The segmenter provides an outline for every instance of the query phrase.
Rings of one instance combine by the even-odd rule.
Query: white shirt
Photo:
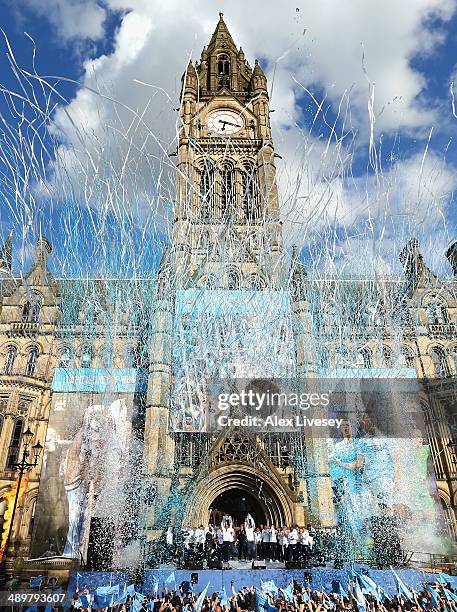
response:
[[[279,545],[287,547],[288,545],[288,538],[286,533],[285,532],[281,532],[279,536]]]
[[[289,544],[293,545],[297,544],[299,537],[298,533],[296,529],[292,529],[288,535],[288,540]]]
[[[173,543],[173,533],[172,529],[168,529],[166,535],[166,541],[167,545],[172,545]]]
[[[270,530],[270,542],[273,543],[277,543],[277,531],[276,529],[272,527]]]
[[[218,544],[222,544],[224,539],[223,536],[223,531],[220,529],[218,529],[216,533],[216,536]]]
[[[270,541],[270,533],[269,529],[263,529],[262,533],[261,538],[264,543],[269,543]]]
[[[229,528],[224,528],[222,529],[223,535],[223,541],[226,542],[233,542],[234,540],[234,531],[233,527],[227,527]]]
[[[197,528],[194,533],[195,543],[200,544],[204,544],[205,542],[205,533],[204,529]]]
[[[254,542],[255,540],[255,535],[254,528],[245,527],[246,538],[248,542]]]

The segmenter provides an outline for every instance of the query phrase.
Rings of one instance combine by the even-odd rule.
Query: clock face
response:
[[[236,133],[244,127],[244,122],[241,116],[237,112],[229,110],[219,110],[210,114],[207,120],[207,128],[212,132],[222,135],[230,135]]]

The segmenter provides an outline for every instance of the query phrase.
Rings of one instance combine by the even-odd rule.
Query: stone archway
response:
[[[293,502],[283,485],[275,475],[248,465],[231,463],[220,465],[211,471],[196,486],[189,504],[189,508],[184,519],[184,524],[194,525],[207,524],[209,520],[211,507],[215,500],[222,494],[232,491],[237,494],[245,492],[247,496],[254,497],[268,524],[289,525],[293,523]]]

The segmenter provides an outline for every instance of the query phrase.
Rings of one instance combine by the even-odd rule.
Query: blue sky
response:
[[[342,4],[336,0],[280,3],[253,1],[247,8],[240,0],[221,2],[219,8],[208,0],[186,3],[137,0],[49,0],[45,5],[37,0],[22,0],[20,9],[10,0],[2,12],[2,25],[19,67],[32,72],[33,44],[24,32],[36,41],[35,69],[40,76],[63,76],[77,83],[60,82],[55,85],[68,104],[54,98],[61,106],[48,117],[48,127],[71,178],[72,191],[37,189],[37,174],[46,174],[42,166],[19,199],[4,189],[0,230],[3,236],[14,226],[16,253],[27,260],[32,252],[29,243],[41,227],[55,245],[56,261],[68,271],[86,268],[110,254],[96,242],[117,245],[129,235],[129,246],[137,255],[117,253],[110,265],[128,269],[134,259],[144,274],[152,265],[170,227],[167,220],[172,198],[172,167],[164,157],[173,146],[180,77],[189,57],[197,60],[217,21],[219,9],[225,10],[225,19],[237,44],[242,45],[251,64],[259,56],[272,85],[272,120],[277,150],[283,156],[278,168],[287,246],[297,243],[308,257],[328,266],[343,261],[355,268],[372,253],[383,270],[394,270],[400,245],[413,233],[420,239],[429,264],[443,274],[451,272],[443,256],[446,245],[457,237],[454,192],[457,182],[456,118],[452,114],[450,84],[457,74],[457,16],[455,0],[406,0],[401,4],[390,0],[380,3],[357,0]],[[109,173],[116,173],[124,155],[119,134],[139,112],[145,120],[136,127],[135,136],[151,156],[134,158],[127,198],[107,206],[104,189]],[[6,41],[0,41],[1,82],[5,88],[21,92],[8,63]],[[80,168],[93,179],[91,161],[81,145],[82,132],[97,163],[96,187],[81,176]],[[18,135],[19,121],[11,116],[8,98],[0,97],[0,114]],[[63,253],[68,245],[82,258],[77,267]],[[118,199],[124,186],[108,180],[110,192]],[[45,163],[47,180],[53,182],[56,169],[50,160]],[[369,109],[371,99],[374,120],[371,147]],[[87,87],[103,89],[105,98],[88,93]],[[323,111],[315,118],[316,104],[324,100]],[[111,232],[121,218],[120,231]]]

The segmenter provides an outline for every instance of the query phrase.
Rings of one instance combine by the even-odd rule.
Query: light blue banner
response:
[[[145,391],[147,383],[147,370],[143,369],[129,368],[56,368],[54,374],[52,385],[52,391],[57,392],[93,392],[98,393],[123,392],[132,393]]]

